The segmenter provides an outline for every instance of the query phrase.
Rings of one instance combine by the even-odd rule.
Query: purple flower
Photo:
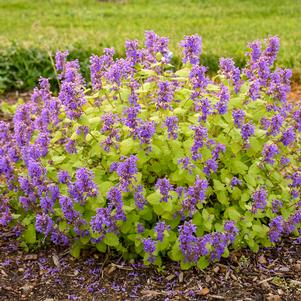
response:
[[[242,180],[241,180],[234,176],[231,181],[230,185],[232,189],[236,186],[241,186],[242,184]]]
[[[294,129],[295,128],[292,127],[288,128],[285,132],[284,130],[283,134],[281,138],[281,142],[283,143],[283,145],[287,146],[291,144],[295,141],[296,137],[294,130]]]
[[[67,171],[62,170],[58,172],[58,182],[60,183],[67,184],[71,179],[71,178],[68,173]]]
[[[285,166],[286,165],[288,165],[290,161],[290,159],[286,157],[282,156],[280,160],[280,163]]]
[[[258,80],[254,80],[250,85],[249,92],[249,96],[252,100],[256,100],[256,99],[260,98],[260,81]]]
[[[170,61],[170,52],[168,48],[169,39],[166,37],[162,37],[158,36],[155,32],[151,31],[145,31],[145,47],[147,48],[148,54],[147,59],[152,63],[156,62],[156,54],[160,52],[163,56],[165,61],[168,62]]]
[[[239,232],[233,221],[226,221],[224,225],[224,229],[226,232],[227,239],[228,239],[230,243],[233,243],[236,237],[238,232]]]
[[[226,86],[222,85],[221,84],[221,88],[219,94],[218,93],[219,100],[216,104],[215,107],[218,112],[218,113],[222,115],[227,113],[228,108],[228,104],[230,97],[230,92],[228,88]]]
[[[100,56],[92,55],[90,58],[90,67],[91,79],[92,85],[94,90],[100,90],[102,87],[102,78],[105,71],[111,66],[114,61],[113,58],[114,52],[115,54],[114,49],[112,49],[106,48],[104,51],[104,55]]]
[[[28,174],[32,180],[34,185],[37,185],[41,183],[41,180],[43,180],[45,173],[45,169],[41,167],[41,165],[37,162],[32,160],[28,162]]]
[[[59,98],[62,103],[65,107],[66,115],[71,119],[79,118],[82,113],[82,107],[86,102],[84,94],[84,81],[81,75],[79,70],[80,68],[79,64],[77,60],[71,61],[66,63],[64,71],[60,76],[63,80],[62,81],[61,88],[59,94]]]
[[[274,213],[278,213],[282,207],[283,205],[282,201],[277,199],[276,199],[272,201],[272,212]]]
[[[96,185],[93,181],[93,179],[94,175],[92,171],[90,171],[85,168],[81,168],[76,170],[76,179],[74,183],[69,183],[68,186],[68,192],[74,201],[83,205],[85,204],[87,197],[96,197],[98,193],[98,189]]]
[[[208,176],[210,176],[211,171],[216,172],[218,168],[218,162],[214,159],[208,159],[205,163],[204,170],[203,168],[204,173]]]
[[[5,198],[1,200],[3,202],[0,205],[0,226],[4,227],[8,225],[12,219],[12,217],[9,204],[9,200],[6,198]]]
[[[163,109],[165,110],[168,109],[172,110],[171,102],[173,101],[174,95],[175,87],[172,82],[167,81],[163,81],[165,82],[160,81],[158,84],[158,97],[155,102],[157,110],[162,108]]]
[[[257,40],[258,41],[256,41],[249,43],[250,52],[246,54],[250,56],[251,63],[257,62],[261,55],[261,42]]]
[[[192,126],[192,128],[194,131],[194,143],[192,147],[191,146],[192,158],[195,162],[196,160],[201,158],[201,154],[198,153],[199,151],[203,146],[208,137],[208,130],[207,128],[200,125],[198,126]]]
[[[282,117],[279,113],[278,115],[273,116],[271,120],[270,127],[268,133],[270,135],[275,136],[279,134],[284,120],[283,115]]]
[[[3,121],[0,121],[0,141],[4,143],[7,142],[9,135],[9,124]]]
[[[143,187],[142,185],[138,185],[134,193],[134,200],[136,205],[139,210],[143,210],[144,206],[146,203],[145,196],[144,198],[143,191]]]
[[[200,256],[200,251],[198,238],[194,235],[196,231],[196,227],[190,220],[189,222],[185,221],[184,224],[178,227],[179,231],[179,235],[180,249],[181,250],[184,257],[184,260],[190,262],[196,262]]]
[[[148,261],[152,263],[154,262],[155,258],[153,255],[156,249],[156,242],[154,241],[150,238],[144,238],[142,242],[143,242],[143,247],[145,252],[149,255],[148,257]]]
[[[96,211],[96,215],[91,218],[90,225],[93,231],[97,233],[102,234],[101,238],[105,237],[104,236],[104,232],[106,228],[110,231],[112,230],[113,226],[109,208],[97,208]]]
[[[210,255],[211,261],[220,260],[221,257],[225,251],[226,246],[227,248],[229,238],[228,235],[220,232],[214,232],[211,234],[211,238],[212,250]]]
[[[188,210],[192,214],[195,210],[197,203],[205,200],[207,188],[208,188],[208,181],[205,179],[200,179],[198,175],[194,184],[195,185],[188,187],[187,193],[186,191],[185,195],[185,199],[184,199],[182,204],[183,208],[183,210]]]
[[[138,62],[140,61],[142,57],[142,53],[140,49],[139,51],[139,44],[138,40],[127,40],[125,44],[125,48],[126,56],[128,61],[131,61],[133,66]]]
[[[226,149],[226,146],[220,143],[217,143],[217,144],[212,151],[212,157],[214,160],[218,160],[220,156],[221,153],[225,153]]]
[[[68,138],[68,140],[66,141],[68,141],[65,146],[65,148],[69,155],[70,154],[77,153],[76,146],[76,141]]]
[[[60,206],[63,213],[65,217],[69,222],[73,222],[79,215],[77,211],[74,210],[74,208],[73,203],[71,199],[65,196],[60,196],[59,201]]]
[[[154,229],[157,234],[157,239],[162,242],[164,237],[164,232],[165,230],[169,230],[171,228],[167,225],[166,225],[164,221],[162,222],[157,222],[156,227],[155,225]]]
[[[277,36],[273,36],[268,39],[268,43],[267,47],[263,53],[263,56],[270,66],[271,65],[275,62],[278,52],[280,48],[280,41],[278,37]]]
[[[282,234],[284,229],[283,226],[284,221],[282,216],[278,216],[271,220],[271,221],[269,224],[270,229],[269,234],[270,240],[271,242],[275,242],[279,241],[280,238]]]
[[[140,106],[129,106],[124,110],[124,114],[128,116],[122,120],[124,120],[124,124],[128,126],[131,129],[135,131],[138,125],[138,117],[137,119],[138,114],[141,110]]]
[[[172,197],[169,194],[170,191],[173,191],[173,184],[172,186],[167,178],[162,178],[164,179],[158,179],[155,186],[156,189],[159,189],[162,196],[160,200],[160,202],[168,202],[168,199]]]
[[[205,73],[206,73],[207,69],[205,66],[193,65],[191,69],[189,77],[194,89],[200,89],[202,90],[206,88],[209,83],[210,82]]]
[[[54,205],[54,201],[49,197],[47,196],[45,197],[41,197],[40,202],[40,206],[43,210],[46,214],[47,213],[51,212]]]
[[[189,157],[185,157],[183,158],[182,158],[178,160],[178,164],[182,164],[183,168],[183,169],[187,170],[191,175],[192,173],[192,169],[196,167],[195,166],[194,164],[190,162],[190,158]]]
[[[203,121],[206,122],[208,116],[212,114],[213,114],[213,110],[210,101],[207,99],[202,99],[200,100],[195,102],[195,110],[198,112],[200,109],[202,114],[199,118],[199,122]]]
[[[253,201],[252,210],[253,213],[256,213],[258,209],[260,209],[264,210],[267,204],[267,200],[268,194],[267,190],[263,189],[265,188],[260,188],[253,193],[252,197]]]
[[[115,186],[111,188],[107,194],[107,197],[110,202],[110,205],[115,207],[116,209],[115,219],[117,220],[121,220],[126,221],[126,217],[124,212],[123,209],[122,193],[118,187]]]
[[[244,123],[245,113],[243,110],[239,109],[236,109],[232,111],[232,115],[234,122],[235,126],[238,126],[236,127],[241,128]]]
[[[149,121],[145,121],[140,123],[139,127],[136,128],[135,134],[140,140],[142,144],[149,144],[151,141],[152,137],[155,133],[156,130],[154,121],[150,122]]]
[[[104,78],[109,82],[114,85],[115,83],[115,86],[120,87],[122,80],[124,80],[128,78],[132,72],[132,67],[130,62],[124,59],[118,59],[117,61],[113,62],[109,68],[105,73],[104,71]]]
[[[235,88],[235,92],[238,93],[241,84],[240,83],[240,70],[237,66],[236,68],[233,59],[229,58],[221,58],[219,62],[220,70],[221,74],[222,74],[228,79],[233,81]]]
[[[202,50],[202,39],[199,35],[195,34],[195,35],[190,36],[186,36],[185,35],[184,40],[181,41],[180,46],[183,47],[183,62],[185,63],[189,62],[193,65],[195,65],[199,64],[200,54],[201,56]]]
[[[36,219],[36,223],[35,225],[37,232],[44,234],[46,237],[52,230],[53,226],[53,222],[49,215],[48,215],[44,213],[41,215],[42,214],[37,214]]]
[[[262,153],[264,162],[266,162],[273,165],[275,162],[274,158],[278,153],[279,155],[279,150],[277,146],[278,145],[271,143],[273,144],[267,145],[269,144],[265,144]]]
[[[177,130],[178,132],[178,118],[175,116],[168,117],[168,115],[165,120],[164,125],[167,127],[168,135],[169,140],[172,136],[173,139],[177,139],[178,135]]]
[[[67,57],[69,54],[68,50],[63,52],[59,51],[56,53],[55,60],[55,65],[57,70],[59,71],[63,71],[65,67]]]
[[[282,103],[286,103],[287,99],[287,95],[290,91],[290,80],[292,76],[292,71],[289,69],[285,69],[277,68],[270,76],[269,87],[268,94],[269,94],[274,98],[282,102]]]
[[[125,157],[123,162],[116,162],[112,163],[111,167],[111,171],[116,171],[119,177],[120,183],[120,187],[122,191],[128,191],[130,183],[131,185],[134,179],[136,179],[135,176],[138,172],[137,165],[138,158],[134,155],[129,156],[131,157],[126,158]]]
[[[67,236],[61,232],[57,230],[53,230],[51,234],[51,238],[50,238],[53,243],[57,245],[66,246],[69,244],[69,240]]]
[[[142,225],[144,224],[138,223],[137,226],[137,233],[140,234],[144,232],[145,230],[144,226]]]
[[[295,172],[295,174],[294,172],[292,176],[291,179],[292,177],[292,182],[291,186],[294,187],[296,187],[301,186],[301,172]]]
[[[241,134],[244,141],[248,141],[249,138],[254,134],[255,130],[255,126],[253,124],[249,123],[245,123],[241,128]]]

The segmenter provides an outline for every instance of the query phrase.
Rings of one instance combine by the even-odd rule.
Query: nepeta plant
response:
[[[164,257],[180,262],[183,269],[196,265],[201,268],[229,253],[228,248],[249,247],[256,252],[260,246],[269,246],[286,235],[299,233],[301,217],[300,199],[301,175],[300,152],[301,110],[286,102],[290,88],[291,71],[274,67],[280,40],[274,36],[262,43],[258,40],[249,45],[247,68],[240,70],[229,57],[220,59],[220,72],[211,80],[206,75],[206,67],[198,65],[202,47],[201,38],[196,35],[184,38],[180,45],[183,50],[183,68],[175,71],[170,64],[171,54],[168,48],[168,39],[149,31],[146,35],[145,47],[140,49],[138,41],[126,41],[126,58],[114,59],[114,49],[105,49],[103,56],[91,56],[91,86],[85,83],[79,71],[78,61],[67,61],[68,52],[57,52],[56,66],[60,81],[60,90],[57,97],[52,94],[47,79],[41,79],[39,88],[34,89],[31,101],[18,107],[13,120],[13,132],[5,122],[0,122],[0,189],[1,193],[0,226],[12,226],[18,223],[23,229],[22,237],[26,245],[47,240],[60,245],[70,245],[72,254],[77,257],[83,247],[94,246],[103,253],[112,247],[126,258],[143,257],[145,264],[151,263],[159,265]]]

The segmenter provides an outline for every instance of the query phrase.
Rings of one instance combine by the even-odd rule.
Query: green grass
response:
[[[179,41],[186,35],[197,33],[203,37],[203,44],[204,62],[212,60],[216,63],[219,56],[231,56],[238,59],[243,57],[248,42],[258,38],[262,39],[270,35],[278,35],[281,39],[280,64],[298,70],[301,66],[301,28],[300,24],[301,6],[300,0],[188,0],[139,0],[133,1],[61,0],[0,0],[0,45],[3,50],[14,41],[26,48],[51,49],[90,49],[96,53],[101,53],[104,47],[115,47],[118,53],[123,53],[124,40],[138,38],[142,43],[145,30],[154,29],[158,34],[170,37],[170,47],[176,56],[180,54],[178,46]]]

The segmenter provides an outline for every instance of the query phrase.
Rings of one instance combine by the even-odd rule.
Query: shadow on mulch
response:
[[[293,301],[301,300],[301,245],[293,238],[287,238],[276,247],[262,249],[256,255],[249,250],[233,251],[228,259],[223,259],[218,263],[213,264],[204,271],[193,269],[182,272],[176,263],[167,262],[162,272],[158,272],[155,267],[145,267],[140,260],[131,263],[122,261],[121,258],[108,258],[104,255],[91,250],[83,254],[80,259],[75,259],[69,255],[67,249],[53,248],[41,249],[34,253],[25,253],[18,246],[17,240],[13,233],[1,231],[0,236],[0,301],[30,300],[39,301],[84,300],[143,300],[147,301],[160,300],[264,300],[274,301],[285,300]]]

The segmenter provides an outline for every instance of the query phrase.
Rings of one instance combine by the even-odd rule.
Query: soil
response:
[[[262,249],[256,254],[247,249],[236,251],[232,251],[230,257],[210,266],[204,271],[193,269],[183,272],[176,263],[168,262],[160,272],[154,267],[145,267],[141,261],[126,262],[112,254],[102,254],[93,250],[84,251],[80,259],[76,259],[69,255],[69,250],[49,246],[45,246],[34,252],[26,252],[19,246],[18,233],[0,228],[0,301],[34,301],[93,300],[141,300],[145,301],[162,300],[256,300],[278,301],[282,300],[295,301],[301,300],[301,245],[300,240],[290,237],[285,239],[275,247]],[[293,85],[289,100],[296,101],[301,100],[301,86]],[[20,95],[10,94],[4,98],[13,105],[18,97],[29,99],[30,93]],[[10,120],[11,116],[3,115],[0,110],[0,120]]]
[[[92,250],[86,251],[79,259],[75,259],[68,254],[68,249],[63,249],[46,246],[37,252],[27,253],[20,248],[14,233],[1,231],[0,236],[0,301],[29,300],[35,301],[80,300],[141,300],[145,301],[158,300],[267,300],[271,301],[288,300],[301,300],[301,245],[296,238],[287,238],[276,247],[262,249],[256,254],[248,250],[233,251],[228,259],[223,259],[218,263],[213,264],[204,271],[194,269],[182,272],[176,263],[167,262],[163,270],[159,272],[156,268],[144,266],[141,261],[125,262],[113,255],[97,253]]]

